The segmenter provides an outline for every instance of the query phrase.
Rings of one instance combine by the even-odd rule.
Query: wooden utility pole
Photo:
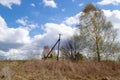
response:
[[[59,40],[58,45],[58,51],[57,58],[57,62],[59,60],[59,56],[60,44],[60,39],[61,41],[60,37],[61,39],[61,34],[59,34],[59,37],[58,42]]]
[[[53,50],[58,43],[58,49],[57,60],[59,60],[59,56],[60,44],[60,39],[61,41],[60,37],[61,39],[61,34],[59,34],[59,39],[57,41],[48,53],[46,57],[47,59],[48,57]]]

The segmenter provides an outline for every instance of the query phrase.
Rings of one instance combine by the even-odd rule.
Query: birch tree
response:
[[[84,38],[83,42],[85,46],[85,48],[89,49],[88,50],[96,55],[98,61],[101,61],[101,56],[107,54],[113,54],[111,53],[117,51],[118,46],[115,46],[118,44],[116,40],[117,36],[116,38],[117,34],[116,31],[113,26],[111,22],[107,20],[105,16],[104,17],[104,12],[101,10],[97,8],[92,4],[87,4],[83,10],[83,11],[79,18],[79,20],[80,24],[79,22],[80,27],[79,25],[80,35],[79,35],[82,39],[82,37]]]

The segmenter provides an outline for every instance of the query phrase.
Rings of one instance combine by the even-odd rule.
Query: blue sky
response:
[[[62,38],[63,40],[72,35],[76,29],[75,25],[77,25],[79,21],[78,18],[81,12],[84,8],[84,6],[88,3],[92,3],[99,8],[103,10],[107,19],[113,22],[113,26],[117,29],[119,29],[120,23],[120,1],[118,0],[0,0],[0,59],[1,57],[1,56],[7,59],[10,58],[14,59],[19,58],[26,58],[27,53],[30,51],[33,53],[37,50],[41,53],[41,48],[42,50],[43,46],[48,45],[50,46],[54,44],[58,37],[59,32],[60,33],[63,35]]]

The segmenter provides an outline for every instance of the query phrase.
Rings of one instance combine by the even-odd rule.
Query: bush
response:
[[[78,52],[75,56],[76,60],[83,60],[84,58],[84,56]]]

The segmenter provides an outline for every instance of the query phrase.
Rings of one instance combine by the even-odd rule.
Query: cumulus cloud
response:
[[[54,0],[43,0],[44,6],[48,6],[53,8],[57,8],[57,5]]]
[[[32,41],[34,42],[31,42],[35,44],[34,45],[44,48],[42,47],[46,45],[53,46],[53,44],[57,41],[59,33],[60,34],[62,34],[62,40],[64,40],[69,37],[73,35],[73,34],[76,29],[61,23],[62,24],[51,23],[47,23],[43,25],[43,30],[46,32],[44,34],[40,34],[35,36],[34,37]]]
[[[79,13],[74,16],[69,17],[65,18],[66,19],[62,22],[67,25],[72,26],[79,24],[79,17],[81,14],[81,12]]]
[[[30,33],[30,29],[29,31],[26,27],[31,28],[29,29],[34,28],[35,28],[34,26],[36,25],[29,23],[31,22],[27,20],[29,19],[23,18],[19,19],[18,18],[17,23],[21,24],[19,25],[22,25],[17,28],[10,28],[8,27],[6,22],[4,18],[0,16],[0,59],[26,59],[30,52],[35,51],[32,53],[36,54],[34,52],[36,51],[37,47],[35,46],[33,46],[32,42],[31,44],[32,40],[32,39],[29,34]]]
[[[35,28],[38,27],[38,24],[32,22],[28,20],[28,19],[27,15],[26,17],[22,17],[22,18],[16,20],[16,24],[17,23],[21,25],[20,27],[25,28],[30,31]]]
[[[5,59],[21,59],[21,60],[26,58],[25,53],[23,50],[19,49],[11,49],[7,52],[6,52],[4,56],[7,58]]]
[[[115,5],[119,5],[120,4],[120,0],[103,0],[100,2],[97,3],[101,5],[106,5],[110,4]]]
[[[7,51],[11,49],[11,48],[16,49],[20,48],[21,47],[26,44],[30,43],[29,31],[23,28],[10,28],[8,27],[6,21],[5,23],[4,17],[3,19],[0,15],[0,50],[3,51]]]
[[[1,30],[2,28],[6,28],[7,26],[7,25],[4,19],[0,16],[0,24],[1,28],[0,26]]]
[[[42,53],[42,50],[45,45],[49,45],[47,46],[52,47],[58,39],[58,35],[61,34],[62,34],[61,39],[61,41],[63,41],[67,38],[71,36],[72,36],[76,29],[77,28],[73,28],[70,26],[65,25],[67,24],[60,23],[62,24],[51,23],[47,23],[43,25],[42,28],[44,32],[45,33],[36,35],[32,38],[31,39],[31,43],[23,46],[24,47],[22,47],[18,49],[14,49],[10,50],[6,53],[8,53],[6,56],[10,57],[8,58],[16,59],[14,58],[18,59],[19,56],[24,56],[20,58],[21,60],[21,58],[26,59],[26,58],[31,56],[32,55],[37,55],[38,59],[39,58],[41,53]],[[16,52],[20,52],[21,53],[16,53]],[[38,53],[40,54],[36,54],[36,52]],[[13,53],[15,54],[10,54]],[[16,56],[18,55],[18,57]]]
[[[108,20],[110,20],[115,28],[120,29],[119,25],[120,27],[120,10],[103,10],[105,15],[106,16]]]
[[[12,9],[12,5],[15,4],[16,5],[20,5],[21,4],[21,0],[0,0],[0,4],[4,6],[10,8],[8,9]]]

